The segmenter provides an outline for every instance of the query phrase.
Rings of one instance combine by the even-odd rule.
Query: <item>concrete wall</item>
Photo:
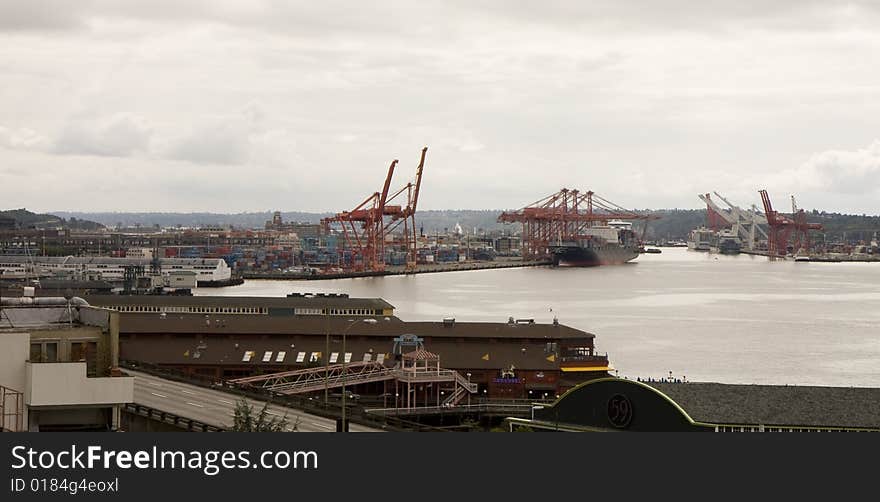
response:
[[[0,385],[22,393],[26,392],[27,380],[25,365],[29,357],[30,333],[0,333]],[[25,406],[22,424],[28,424],[27,409]],[[11,402],[6,404],[11,406]]]
[[[45,406],[92,405],[127,403],[133,402],[133,377],[86,378],[86,364],[81,362],[71,363],[28,363],[26,364],[27,384],[25,390],[25,402],[30,407]]]

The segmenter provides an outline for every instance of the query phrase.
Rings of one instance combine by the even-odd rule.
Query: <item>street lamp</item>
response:
[[[342,422],[342,431],[346,433],[346,387],[347,369],[346,336],[348,331],[359,322],[371,324],[375,324],[379,321],[373,318],[366,318],[359,321],[349,319],[349,325],[342,331],[342,355],[343,359],[342,366],[342,410],[341,414]]]

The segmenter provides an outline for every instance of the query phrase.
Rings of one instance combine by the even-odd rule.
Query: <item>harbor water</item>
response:
[[[509,318],[533,318],[537,322],[558,322],[596,334],[596,349],[606,353],[619,376],[633,379],[673,377],[690,381],[880,387],[880,263],[804,263],[747,255],[718,255],[666,247],[661,254],[642,254],[630,264],[589,268],[560,268],[538,267],[315,281],[282,281],[250,280],[239,286],[196,290],[196,295],[283,296],[292,292],[346,293],[357,297],[382,297],[395,306],[397,315],[405,320],[438,320],[449,316],[461,321],[505,321]]]

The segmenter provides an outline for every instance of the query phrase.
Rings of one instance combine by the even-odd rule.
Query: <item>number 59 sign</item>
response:
[[[626,396],[620,394],[616,394],[609,399],[607,407],[608,420],[614,427],[621,428],[627,427],[631,422],[633,415],[633,409],[632,404]]]

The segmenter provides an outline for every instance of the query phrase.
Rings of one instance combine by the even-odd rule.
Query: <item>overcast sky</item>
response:
[[[757,189],[766,187],[778,208],[788,209],[792,192],[804,208],[880,214],[880,9],[867,2],[789,1],[491,1],[307,2],[260,0],[0,0],[0,207],[38,210],[193,211],[231,212],[269,210],[335,211],[352,208],[381,186],[390,160],[400,159],[394,187],[412,178],[422,146],[429,146],[420,208],[518,208],[564,187],[590,189],[623,206],[638,208],[701,207],[696,194],[716,190],[744,205],[759,204]]]

